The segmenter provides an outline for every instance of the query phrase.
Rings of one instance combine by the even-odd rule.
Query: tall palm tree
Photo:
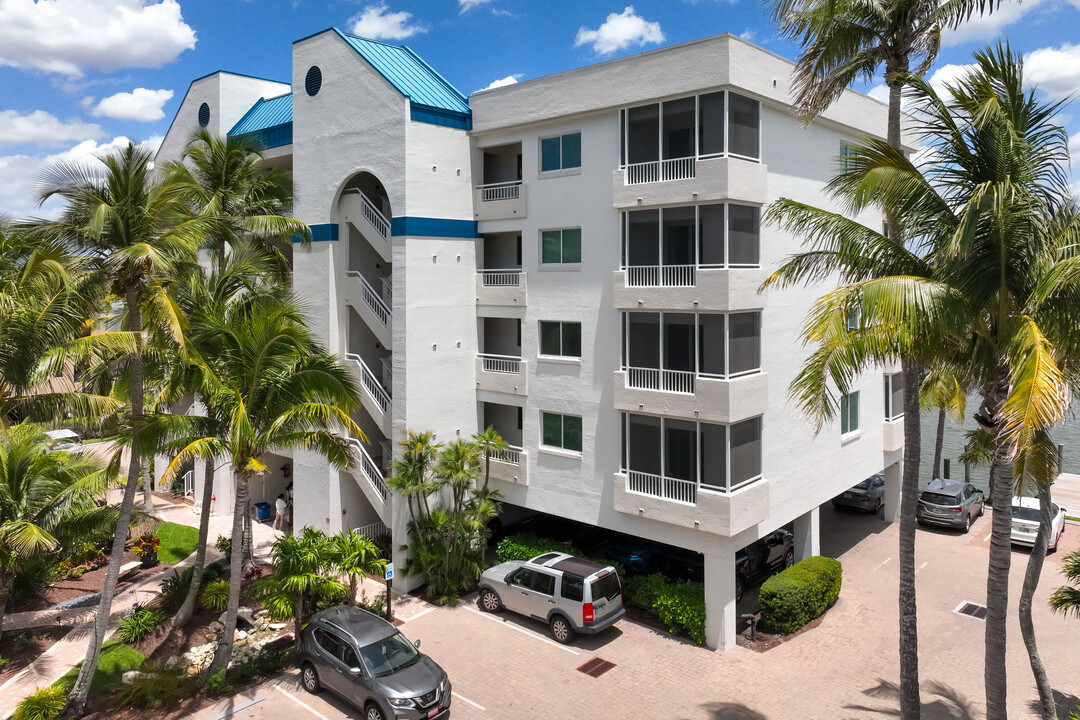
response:
[[[104,536],[116,525],[117,510],[115,506],[99,506],[98,501],[103,500],[112,476],[104,464],[87,455],[48,451],[48,439],[39,427],[25,422],[0,430],[0,634],[2,634],[5,609],[17,574],[29,563],[85,540],[86,536]]]
[[[491,458],[507,450],[510,446],[503,437],[499,435],[493,426],[489,425],[483,432],[474,434],[473,440],[479,449],[484,459],[484,481],[482,492],[487,493],[490,477],[490,466]]]
[[[945,366],[940,364],[931,368],[923,380],[920,390],[920,405],[927,407],[937,408],[938,412],[932,468],[932,478],[942,477],[941,471],[945,422],[947,418],[961,424],[966,413],[966,393],[957,376]]]
[[[391,475],[387,479],[388,486],[405,498],[411,522],[416,526],[418,520],[429,513],[427,498],[437,490],[438,486],[432,480],[432,472],[442,445],[436,442],[431,431],[422,432],[407,430],[405,438],[398,443],[401,450],[399,458],[392,462]]]
[[[336,570],[346,575],[349,580],[348,603],[355,604],[358,585],[368,573],[384,573],[387,560],[380,557],[378,548],[372,540],[353,528],[350,532],[340,534],[331,538],[334,546],[333,563]]]
[[[192,217],[178,193],[178,186],[154,178],[149,151],[130,143],[91,166],[57,162],[43,170],[39,202],[58,197],[68,202],[59,220],[38,220],[31,229],[34,235],[64,244],[91,264],[95,272],[109,283],[112,295],[121,301],[126,329],[136,337],[133,351],[127,359],[128,423],[137,424],[144,413],[144,389],[142,359],[151,330],[169,336],[182,353],[184,321],[168,292],[168,285],[182,266],[194,261],[194,254],[210,225],[206,220]],[[116,535],[85,662],[69,697],[67,713],[82,716],[108,622],[141,468],[140,453],[132,451],[130,457]]]

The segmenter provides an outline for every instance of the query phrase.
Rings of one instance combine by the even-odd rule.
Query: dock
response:
[[[1063,473],[1058,476],[1057,481],[1053,483],[1051,492],[1053,501],[1060,506],[1066,508],[1067,517],[1074,519],[1080,518],[1080,474]]]

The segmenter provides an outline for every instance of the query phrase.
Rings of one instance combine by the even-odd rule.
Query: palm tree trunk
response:
[[[486,449],[484,454],[485,458],[485,473],[483,490],[485,497],[488,489],[490,474],[490,469],[491,451]]]
[[[10,596],[10,592],[13,585],[14,578],[6,575],[0,576],[0,640],[3,636],[3,623],[6,612],[6,606]]]
[[[220,670],[227,668],[231,655],[239,605],[243,571],[242,552],[234,554],[230,567],[230,588],[224,628],[212,662],[207,671],[208,675],[212,675]],[[236,472],[235,504],[231,540],[233,548],[239,548],[243,540],[243,521],[248,499],[248,476]]]
[[[242,552],[241,557],[244,568],[250,567],[253,563],[253,537],[251,513],[251,508],[245,505],[243,516],[243,535]]]
[[[1006,634],[1007,630],[1008,588],[1011,559],[1011,504],[1013,493],[1013,473],[1009,443],[1000,430],[1000,412],[1008,387],[1008,377],[1004,376],[1000,381],[983,390],[983,417],[994,424],[989,430],[993,435],[993,451],[989,475],[989,488],[992,512],[991,539],[987,580],[987,614],[985,630],[984,686],[988,720],[1007,720]]]
[[[1019,614],[1021,634],[1027,650],[1032,671],[1039,694],[1040,702],[1040,715],[1043,720],[1054,720],[1058,717],[1053,692],[1037,647],[1032,614],[1032,606],[1033,596],[1039,582],[1051,530],[1051,505],[1050,488],[1048,483],[1039,483],[1037,487],[1040,504],[1040,524],[1035,543],[1030,555],[1021,592],[1019,604]]]
[[[140,477],[140,456],[132,446],[124,492],[118,515],[117,526],[103,587],[86,655],[76,682],[69,695],[64,716],[78,718],[84,714],[90,688],[110,620],[112,606],[132,515],[137,485]],[[136,420],[143,415],[143,371],[140,348],[137,348],[130,365],[131,377],[131,419]],[[125,301],[131,332],[138,334],[142,332],[141,317],[135,284],[131,283],[126,287]]]
[[[904,422],[905,444],[903,454],[899,516],[899,576],[898,599],[900,622],[899,645],[900,675],[900,717],[904,720],[918,720],[921,713],[921,702],[919,674],[917,611],[915,576],[915,549],[916,527],[915,513],[919,488],[919,478],[921,451],[921,421],[919,396],[920,370],[913,361],[902,361],[902,377],[904,385]]]
[[[142,463],[141,470],[141,475],[143,487],[143,508],[146,513],[152,513],[153,507],[151,473],[150,462]]]
[[[941,477],[941,465],[946,414],[946,409],[943,407],[939,409],[935,442],[935,448],[933,464],[933,473],[932,478],[937,478]]]
[[[172,620],[172,628],[179,628],[185,625],[192,617],[195,605],[201,586],[201,578],[205,565],[208,541],[208,529],[210,518],[210,505],[213,492],[213,485],[215,470],[214,458],[210,457],[206,462],[202,494],[198,542],[196,558],[191,583],[184,601]]]

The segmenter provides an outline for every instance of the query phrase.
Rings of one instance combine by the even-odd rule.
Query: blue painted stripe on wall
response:
[[[314,224],[309,226],[311,230],[312,242],[322,242],[337,241],[339,237],[339,230],[337,224]],[[300,242],[299,236],[293,236],[293,242]]]
[[[471,220],[462,220],[439,218],[400,216],[391,219],[391,235],[398,236],[464,238],[478,238],[478,222]]]

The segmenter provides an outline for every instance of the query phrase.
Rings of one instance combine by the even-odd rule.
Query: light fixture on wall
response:
[[[287,463],[280,467],[284,478],[289,478],[291,471],[291,465]]]

